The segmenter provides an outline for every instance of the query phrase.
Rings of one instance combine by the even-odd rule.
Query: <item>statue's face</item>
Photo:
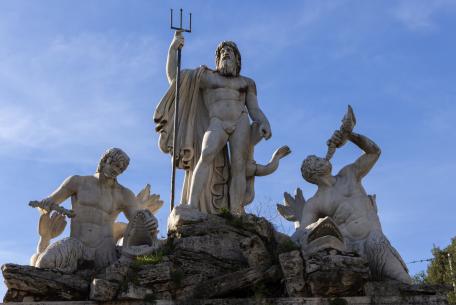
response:
[[[126,168],[126,166],[121,162],[108,158],[104,165],[103,164],[102,171],[103,175],[109,178],[113,178],[114,179],[123,172]]]
[[[236,74],[236,70],[237,66],[236,57],[234,49],[230,46],[228,45],[224,45],[220,51],[220,58],[217,66],[217,70],[223,75],[228,76],[235,76]]]
[[[320,169],[321,170],[321,174],[330,174],[331,172],[331,165],[329,161],[324,158],[318,157],[316,159],[316,168]]]
[[[220,52],[220,60],[223,62],[234,62],[235,60],[235,53],[232,47],[228,45],[224,45],[226,46],[223,46]]]

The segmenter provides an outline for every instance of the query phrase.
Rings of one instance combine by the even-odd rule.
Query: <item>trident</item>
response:
[[[175,104],[174,115],[174,123],[173,142],[172,165],[171,190],[171,203],[170,208],[172,212],[174,207],[175,195],[175,183],[176,169],[178,158],[177,146],[176,144],[178,132],[178,118],[179,94],[181,62],[181,48],[177,48],[177,65],[175,97],[174,106]],[[175,27],[173,24],[173,9],[170,10],[170,19],[171,29],[175,30],[180,31],[191,33],[191,27],[192,13],[189,14],[189,29],[182,28],[182,16],[184,10],[180,9],[180,20],[179,27]]]

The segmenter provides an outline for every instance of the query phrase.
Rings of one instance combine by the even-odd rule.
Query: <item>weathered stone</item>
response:
[[[210,235],[206,235],[204,236],[196,236],[184,238],[177,240],[174,245],[176,249],[182,249],[187,251],[196,252],[200,252],[208,254],[219,259],[231,261],[237,261],[241,262],[245,261],[242,251],[240,247],[240,241],[227,238],[223,239],[218,236]]]
[[[203,213],[195,209],[191,209],[187,207],[180,205],[182,206],[176,206],[171,212],[168,218],[168,232],[173,232],[184,225],[192,224],[204,221],[208,219],[208,214]]]
[[[310,287],[312,296],[322,296],[326,297],[331,296],[351,296],[362,295],[363,291],[363,286],[369,276],[369,270],[367,261],[365,259],[350,253],[342,253],[333,249],[332,250],[322,251],[311,255],[306,258],[305,262],[307,278],[307,282]]]
[[[366,296],[397,296],[402,295],[402,296],[425,295],[445,295],[452,290],[452,286],[438,285],[427,285],[423,284],[417,285],[410,285],[406,284],[396,281],[378,281],[376,282],[367,282],[364,286],[364,291]]]
[[[143,300],[146,298],[154,295],[154,291],[151,289],[146,288],[137,286],[132,283],[128,283],[126,288],[119,293],[118,295],[118,299],[121,300]]]
[[[151,265],[145,265],[140,268],[136,274],[136,281],[138,285],[146,287],[165,282],[170,282],[171,278],[172,269],[170,261],[160,263]]]
[[[124,281],[127,274],[129,270],[129,265],[127,264],[123,264],[119,262],[115,262],[117,263],[111,265],[105,270],[105,274],[104,278],[107,280],[116,282],[120,283]]]
[[[263,267],[268,267],[272,265],[272,258],[271,254],[266,247],[263,241],[257,236],[246,238],[241,242],[240,246],[244,256],[247,260],[249,267],[255,267],[259,268]]]
[[[304,296],[305,292],[304,269],[304,262],[298,250],[294,251],[280,254],[279,256],[279,260],[288,296],[295,297]]]
[[[262,299],[256,298],[243,298],[219,299],[182,301],[175,301],[163,299],[156,299],[151,302],[146,302],[142,300],[130,300],[109,302],[109,305],[144,305],[148,304],[161,305],[334,305],[338,304],[355,305],[448,305],[447,299],[443,296],[431,296],[425,295],[423,296],[401,297],[397,296],[391,297],[360,297],[322,298],[266,298]],[[71,302],[46,302],[8,303],[8,305],[94,305],[98,305],[98,302],[88,301],[77,302],[73,301]]]
[[[90,289],[90,294],[89,298],[92,300],[101,301],[109,301],[113,300],[116,296],[117,292],[119,288],[119,284],[111,282],[107,280],[101,279],[94,279],[91,284]]]
[[[250,228],[250,230],[256,234],[264,240],[268,242],[270,242],[274,240],[274,234],[275,230],[271,223],[264,218],[251,214],[246,214],[241,217],[243,224],[246,228]]]
[[[239,262],[227,261],[221,260],[204,253],[197,253],[188,251],[180,250],[175,250],[175,253],[173,255],[173,263],[175,267],[180,269],[184,274],[189,275],[201,274],[204,278],[209,278],[223,274],[227,272],[232,272],[240,269],[247,266],[247,263],[241,264]]]
[[[280,268],[275,265],[268,269],[250,268],[238,271],[228,274],[200,283],[196,291],[197,298],[211,298],[219,296],[225,296],[242,289],[253,287],[259,283],[269,281],[276,281],[280,279]]]
[[[12,264],[6,264],[1,267],[6,286],[13,292],[7,294],[9,301],[22,301],[23,297],[27,295],[34,296],[36,300],[83,300],[87,298],[89,294],[89,287],[90,283],[76,275],[65,274],[58,271],[37,268],[30,266],[24,266]]]

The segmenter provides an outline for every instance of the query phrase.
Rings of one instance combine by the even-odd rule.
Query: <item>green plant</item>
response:
[[[162,251],[156,251],[158,252],[149,255],[139,256],[138,255],[134,261],[133,260],[132,266],[133,268],[137,268],[144,265],[154,265],[160,263],[163,259],[164,255]]]
[[[160,249],[153,253],[148,255],[138,256],[135,259],[132,264],[132,268],[137,269],[142,266],[145,265],[154,265],[159,263],[162,262],[164,257],[172,253],[172,252],[174,248],[173,242],[170,238]]]
[[[226,208],[224,207],[220,209],[219,212],[218,216],[219,216],[228,220],[229,219],[231,219],[235,216]]]

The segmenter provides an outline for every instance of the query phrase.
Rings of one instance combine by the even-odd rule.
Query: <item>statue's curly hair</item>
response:
[[[235,42],[231,41],[223,41],[219,43],[215,52],[215,59],[216,67],[220,66],[219,65],[220,55],[221,50],[224,46],[228,46],[232,48],[235,54],[236,62],[236,75],[234,76],[238,76],[241,70],[241,55],[239,50]]]
[[[122,150],[119,148],[110,148],[104,152],[100,159],[96,172],[100,173],[104,164],[105,164],[108,159],[111,159],[111,161],[119,162],[122,163],[123,170],[124,170],[128,167],[130,160],[129,156]]]
[[[301,167],[301,171],[303,178],[307,181],[312,183],[316,183],[316,181],[315,176],[323,174],[327,172],[329,166],[329,172],[331,172],[332,166],[330,162],[328,160],[326,164],[320,165],[319,166],[317,162],[322,158],[320,158],[314,155],[310,155],[306,157],[306,158],[303,162]]]

